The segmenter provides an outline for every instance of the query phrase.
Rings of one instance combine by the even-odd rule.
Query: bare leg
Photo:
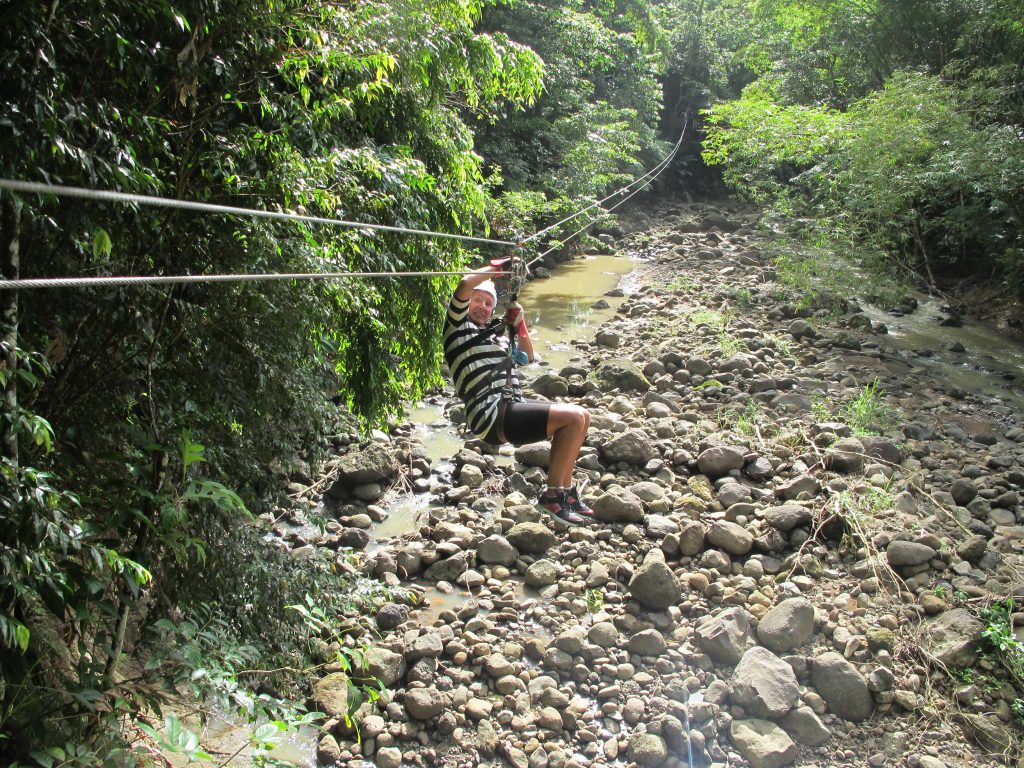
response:
[[[551,447],[548,474],[548,488],[562,488],[571,486],[574,467],[588,430],[590,421],[590,413],[584,408],[578,405],[554,403],[549,412],[547,426],[548,435],[551,440]]]

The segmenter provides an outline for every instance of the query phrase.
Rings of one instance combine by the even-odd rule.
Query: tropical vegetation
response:
[[[509,0],[234,0],[87,0],[71,3],[14,1],[0,8],[0,178],[81,190],[73,195],[0,189],[3,278],[427,272],[427,276],[179,283],[1,291],[4,405],[0,422],[0,752],[23,765],[122,765],[142,760],[135,739],[154,741],[167,697],[187,690],[285,726],[314,718],[293,705],[306,667],[333,658],[308,635],[360,602],[364,613],[385,596],[354,587],[360,579],[344,558],[300,565],[266,544],[261,533],[281,508],[286,480],[313,472],[338,436],[388,424],[408,402],[440,383],[439,331],[444,304],[459,270],[504,251],[492,243],[539,230],[639,177],[679,142],[682,151],[651,189],[662,195],[734,194],[765,206],[772,225],[852,260],[939,283],[951,275],[991,276],[1009,292],[1024,293],[1024,104],[1021,69],[1024,8],[1019,0]],[[159,733],[161,748],[197,753],[191,736],[173,724]],[[575,225],[554,230],[537,247],[562,250]],[[276,669],[254,693],[254,669]],[[104,200],[102,190],[134,196],[132,202]]]

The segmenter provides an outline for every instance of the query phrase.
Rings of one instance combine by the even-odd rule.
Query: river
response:
[[[870,306],[864,310],[874,323],[885,323],[889,334],[878,336],[878,348],[905,361],[907,365],[931,369],[953,391],[984,397],[995,411],[1019,419],[1024,412],[1024,345],[1013,341],[980,324],[966,323],[961,327],[941,326],[941,302],[923,295],[917,297],[919,306],[914,312],[899,317]],[[639,287],[637,260],[625,255],[591,254],[558,267],[551,277],[529,281],[520,297],[540,360],[520,371],[526,381],[548,370],[557,370],[577,357],[577,344],[588,344],[599,327],[613,316],[623,299]],[[464,439],[457,427],[444,417],[444,401],[438,398],[410,405],[408,417],[415,438],[422,443],[431,459],[434,475],[444,475],[450,470],[452,457],[461,449]],[[407,492],[380,502],[388,509],[389,517],[374,526],[368,551],[373,551],[416,527],[418,518],[428,510],[432,494]],[[308,728],[273,753],[272,758],[307,768],[316,767],[316,733]],[[455,607],[472,596],[462,590],[440,591],[434,585],[422,583],[427,606],[420,611],[419,620],[429,625],[442,611]],[[215,739],[221,753],[244,741],[246,729],[226,716],[203,734],[204,743]],[[244,749],[230,765],[245,765],[251,762]],[[511,448],[505,447],[498,460],[511,463]]]

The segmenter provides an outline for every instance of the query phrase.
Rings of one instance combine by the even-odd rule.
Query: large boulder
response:
[[[644,375],[641,369],[634,363],[625,359],[612,358],[603,361],[589,374],[588,379],[593,383],[603,392],[608,392],[615,389],[625,392],[646,392],[651,386],[650,382]]]
[[[811,678],[813,686],[825,701],[831,713],[841,718],[854,722],[859,722],[869,717],[874,709],[873,699],[867,682],[854,665],[837,652],[829,652],[813,658],[811,670]]]
[[[697,458],[698,467],[701,473],[713,479],[724,476],[732,470],[739,470],[744,466],[746,454],[744,449],[736,446],[720,445],[710,447],[701,452]]]
[[[416,688],[407,691],[405,695],[405,708],[410,717],[415,720],[428,720],[437,716],[443,711],[447,703],[444,694],[435,688]]]
[[[507,566],[513,566],[519,557],[516,548],[503,536],[494,534],[481,540],[477,546],[477,557],[480,562],[487,564],[497,564]]]
[[[945,667],[956,668],[972,668],[977,658],[978,646],[984,627],[970,612],[963,608],[955,608],[925,622],[923,649],[926,655]]]
[[[656,768],[664,763],[668,756],[667,748],[663,739],[656,734],[643,732],[633,735],[630,739],[628,754],[630,761],[641,768]]]
[[[925,544],[911,541],[895,540],[889,543],[886,549],[886,558],[889,565],[895,568],[920,566],[928,562],[937,556],[936,550]]]
[[[751,768],[781,768],[794,762],[798,755],[797,746],[784,730],[770,721],[758,719],[732,720],[730,727],[730,735],[732,742],[743,757],[750,764]]]
[[[720,520],[713,523],[708,530],[706,536],[709,543],[723,550],[731,555],[738,556],[746,555],[753,548],[754,537],[747,529],[740,525],[726,520]]]
[[[556,538],[553,532],[546,526],[540,523],[532,522],[523,522],[515,525],[507,532],[506,537],[510,544],[521,553],[535,555],[542,554],[556,545]]]
[[[694,632],[694,643],[715,662],[733,665],[737,664],[750,644],[750,615],[743,607],[735,606],[724,610],[698,624]]]
[[[793,668],[766,648],[755,646],[746,651],[734,671],[732,682],[732,700],[754,715],[776,720],[790,711],[799,699],[799,687]]]
[[[786,532],[793,530],[794,528],[808,526],[813,520],[813,512],[806,507],[795,503],[787,503],[782,505],[768,507],[762,514],[766,523],[776,530]]]
[[[635,429],[617,435],[600,446],[601,456],[608,465],[618,462],[639,466],[644,465],[657,455],[657,450],[646,433],[641,430]]]
[[[360,682],[370,683],[378,681],[386,687],[391,688],[399,684],[405,674],[407,668],[405,656],[400,653],[384,648],[375,646],[369,649],[366,654],[366,664],[364,669],[359,672]]]
[[[310,708],[315,711],[323,712],[330,718],[343,718],[349,714],[349,690],[352,684],[348,675],[342,672],[333,672],[314,682],[310,698]]]
[[[641,522],[644,518],[644,507],[642,501],[636,495],[629,491],[621,488],[611,488],[608,492],[591,502],[595,518],[602,522]]]
[[[839,440],[828,449],[825,462],[828,469],[841,474],[852,474],[860,472],[863,468],[865,463],[865,451],[862,442],[855,437],[844,437]]]
[[[679,602],[681,595],[681,589],[674,575],[665,562],[664,555],[660,549],[651,549],[629,582],[628,588],[631,596],[646,608],[653,610],[663,610]]]
[[[458,580],[460,576],[466,572],[469,567],[468,560],[466,553],[459,551],[452,556],[438,561],[430,565],[425,572],[425,576],[429,579],[436,581],[442,581],[453,582]]]
[[[773,608],[759,621],[756,631],[758,639],[762,644],[776,653],[787,653],[810,641],[814,632],[814,609],[809,601],[802,596],[784,600]]]
[[[372,483],[391,479],[397,471],[397,461],[385,447],[376,443],[370,443],[358,450],[352,451],[336,460],[337,477],[339,482],[351,486],[367,483]]]
[[[897,466],[903,461],[904,455],[902,449],[891,440],[886,437],[874,435],[868,435],[860,437],[860,441],[864,448],[865,453],[869,456],[892,466]]]

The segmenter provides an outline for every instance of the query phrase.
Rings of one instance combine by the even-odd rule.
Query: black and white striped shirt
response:
[[[483,439],[494,426],[501,395],[507,376],[507,341],[500,335],[504,326],[500,320],[493,320],[482,329],[468,317],[469,302],[453,296],[447,310],[444,331],[444,355],[456,390],[466,407],[466,422],[473,433]],[[513,369],[512,377],[514,394],[518,398],[522,397],[518,377]]]

